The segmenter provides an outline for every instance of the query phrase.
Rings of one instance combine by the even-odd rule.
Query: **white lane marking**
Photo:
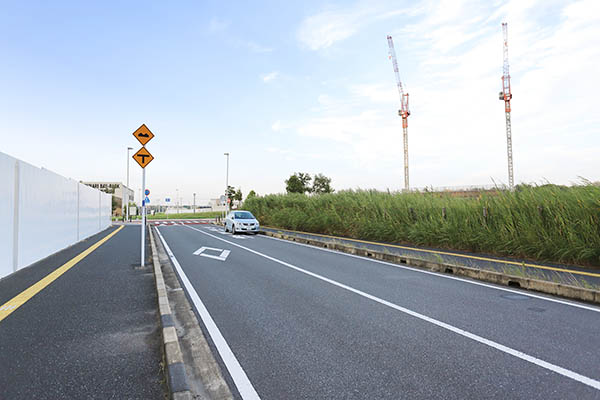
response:
[[[197,255],[199,255],[205,257],[211,258],[222,261],[225,261],[230,253],[230,250],[219,249],[217,248],[205,247],[203,246],[197,250],[192,254]],[[203,253],[207,250],[210,250],[220,252],[220,255],[214,255]]]
[[[382,299],[344,284],[298,267],[286,262],[235,243],[226,240],[213,235],[207,232],[188,226],[188,228],[195,230],[203,234],[228,243],[232,245],[280,264],[289,268],[344,289],[391,308],[440,327],[498,350],[518,358],[554,372],[594,388],[600,391],[600,381],[581,375],[575,372],[550,363],[514,349],[443,322]]]
[[[232,238],[234,238],[240,240],[246,240],[251,238],[247,236],[234,235],[230,232],[227,232],[223,229],[222,229],[215,227],[208,227],[207,229],[211,231],[216,232],[225,236],[229,236]]]
[[[334,250],[323,248],[317,246],[305,244],[278,238],[262,235],[267,238],[272,240],[281,241],[287,243],[311,248],[323,251],[369,261],[411,271],[432,275],[447,279],[455,280],[471,284],[508,292],[514,293],[530,297],[557,303],[596,312],[600,312],[600,308],[595,307],[552,298],[534,294],[527,291],[520,291],[503,287],[457,277],[451,276],[444,274],[396,264],[371,258],[356,255]]]
[[[212,339],[223,361],[239,392],[242,399],[247,400],[255,399],[260,400],[260,398],[234,354],[202,301],[189,280],[183,271],[181,266],[175,257],[158,228],[156,230],[181,280]]]

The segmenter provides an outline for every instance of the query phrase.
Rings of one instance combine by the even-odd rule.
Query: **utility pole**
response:
[[[509,185],[510,190],[514,189],[513,159],[512,144],[511,112],[510,101],[512,97],[510,79],[508,57],[507,23],[502,23],[503,37],[503,67],[502,86],[502,90],[499,94],[499,99],[504,101],[505,105],[506,134],[507,138],[508,173]]]
[[[404,152],[404,182],[405,184],[404,191],[408,192],[410,190],[409,181],[409,169],[408,146],[408,133],[407,129],[408,125],[407,119],[410,114],[409,107],[409,97],[408,93],[404,93],[403,86],[400,77],[392,36],[387,35],[387,37],[390,54],[389,56],[392,61],[397,83],[397,87],[399,92],[401,107],[398,112],[398,115],[402,117],[403,138]]]
[[[228,195],[227,197],[228,192],[228,188],[229,188],[228,184],[229,164],[229,155],[231,155],[227,152],[223,154],[227,157],[226,180],[226,185],[225,196],[226,208],[226,212],[230,211],[229,210],[229,208]]]

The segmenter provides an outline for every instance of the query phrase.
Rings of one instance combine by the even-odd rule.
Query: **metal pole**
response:
[[[176,204],[177,214],[179,214],[179,198],[178,189],[176,189]]]
[[[128,147],[127,150],[127,176],[126,205],[126,221],[130,220],[129,219],[129,159],[130,159],[129,155],[129,151],[133,149],[134,148]]]
[[[193,193],[193,212],[195,215],[196,199],[196,193]]]
[[[145,231],[146,219],[145,210],[146,208],[144,199],[142,199],[142,213],[141,236],[141,266],[144,267],[145,265]],[[143,168],[143,174],[142,181],[143,193],[145,193],[145,180],[146,176],[145,172],[145,168]]]
[[[409,162],[408,145],[407,118],[403,118],[403,133],[404,155],[404,174],[405,192],[409,192],[410,188],[409,183]]]
[[[229,187],[228,182],[229,164],[229,154],[228,152],[223,154],[226,155],[227,159],[226,179],[226,189],[225,194],[226,200],[225,198],[226,206],[226,212],[230,211],[229,210],[228,195],[228,189]]]

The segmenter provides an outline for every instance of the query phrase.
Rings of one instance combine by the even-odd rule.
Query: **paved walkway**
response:
[[[139,253],[140,228],[132,226],[118,227],[114,226],[90,238],[0,280],[0,399],[164,399],[166,391],[161,364],[162,357],[156,295],[150,263],[143,269],[139,268]],[[115,234],[78,261],[78,257],[111,233]]]

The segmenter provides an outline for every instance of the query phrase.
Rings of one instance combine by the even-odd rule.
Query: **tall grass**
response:
[[[458,198],[439,193],[387,193],[370,190],[351,190],[313,196],[293,194],[285,195],[270,195],[248,199],[243,207],[253,212],[263,225],[295,230],[335,235],[368,240],[419,245],[487,253],[558,262],[600,265],[600,186],[586,185],[567,187],[553,185],[535,186],[520,186],[514,191],[500,191],[484,194],[477,198]]]

